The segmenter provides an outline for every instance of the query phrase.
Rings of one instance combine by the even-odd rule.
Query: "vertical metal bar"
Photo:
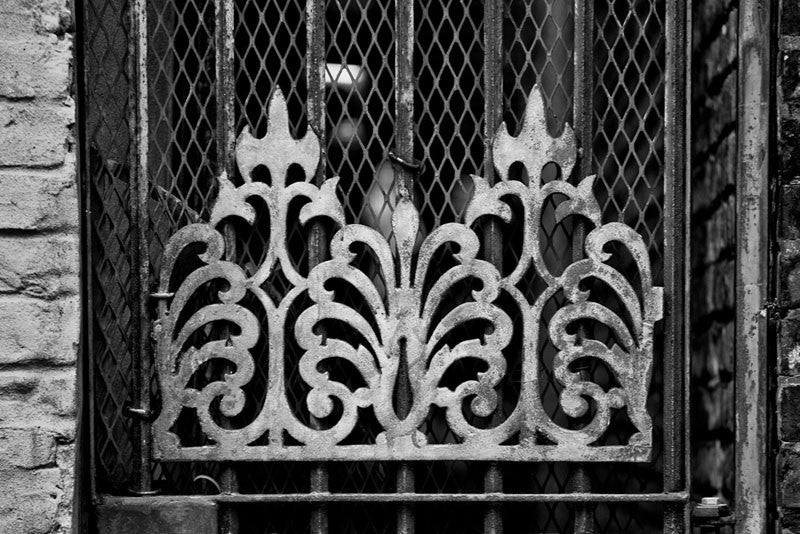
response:
[[[414,0],[396,0],[395,5],[395,29],[396,33],[395,54],[396,97],[395,110],[395,153],[407,161],[413,161],[414,127],[413,129],[414,103],[413,55],[414,49]],[[413,534],[415,530],[413,505],[407,503],[399,504],[397,516],[397,534]],[[398,164],[395,169],[399,194],[403,198],[413,199],[414,183],[414,176],[410,170]],[[414,492],[415,485],[413,468],[407,462],[401,462],[398,467],[396,484],[398,493]],[[398,412],[409,413],[411,400],[411,392],[407,390],[409,380],[403,380],[399,383],[407,385],[398,391]]]
[[[738,73],[738,120],[736,204],[737,224],[737,248],[735,264],[736,290],[736,358],[735,362],[736,450],[735,512],[738,532],[767,532],[767,461],[768,439],[767,416],[768,390],[767,363],[767,316],[764,312],[768,297],[768,274],[769,240],[768,225],[769,199],[769,148],[771,100],[771,23],[770,2],[763,0],[741,0],[739,4],[738,39],[739,68]]]
[[[502,120],[503,104],[502,84],[503,36],[502,30],[503,18],[502,0],[486,0],[484,4],[484,101],[485,105],[484,118],[484,150],[483,175],[491,185],[496,179],[493,160],[493,138]],[[493,218],[486,223],[483,237],[487,260],[502,272],[503,267],[502,232],[498,221]],[[487,504],[484,516],[484,534],[503,534],[503,525],[501,505],[497,503]],[[503,474],[497,462],[492,462],[488,467],[484,477],[484,492],[503,492]],[[495,422],[499,423],[503,404],[501,391],[498,393],[498,408],[494,415]]]
[[[663,401],[664,423],[663,480],[665,492],[683,491],[687,488],[688,478],[686,447],[688,443],[686,416],[688,405],[688,364],[688,312],[686,293],[688,287],[688,242],[686,238],[688,214],[690,207],[687,173],[687,110],[690,106],[687,88],[688,43],[689,35],[686,27],[688,8],[685,0],[665,2],[666,75],[665,100],[665,165],[664,258],[665,316],[664,389]],[[679,533],[688,531],[688,506],[668,504],[664,509],[664,533]]]
[[[409,161],[413,161],[414,125],[413,127],[414,109],[413,51],[414,45],[414,1],[397,0],[395,10],[396,43],[395,48],[396,105],[395,114],[395,151],[399,157]],[[412,199],[414,175],[409,169],[399,164],[395,170],[401,196]]]
[[[306,11],[307,51],[307,60],[306,69],[308,90],[307,101],[307,113],[309,129],[315,133],[320,140],[321,154],[314,181],[319,187],[324,182],[326,165],[325,149],[326,143],[325,80],[325,0],[307,0]],[[325,229],[319,220],[312,221],[308,238],[309,270],[325,260],[327,253]],[[310,490],[315,493],[325,493],[329,491],[328,470],[323,462],[312,466],[310,476]],[[312,508],[310,527],[312,534],[328,534],[327,504],[318,504]],[[314,418],[312,425],[319,426]]]
[[[233,0],[215,0],[215,32],[214,41],[216,77],[216,151],[218,172],[224,172],[230,179],[234,173],[235,133],[234,26]],[[224,534],[237,534],[239,530],[238,514],[234,505],[223,505],[220,511],[220,531]],[[224,463],[220,479],[222,493],[238,493],[238,476],[234,463]],[[233,226],[227,222],[222,229],[225,241],[226,260],[236,262],[236,240]],[[226,371],[233,371],[229,365]]]
[[[147,28],[147,0],[133,0],[130,13],[131,19],[131,47],[130,56],[132,63],[131,74],[133,81],[130,101],[135,103],[131,108],[130,125],[133,142],[129,179],[131,226],[132,268],[131,291],[133,296],[131,308],[132,315],[131,352],[133,375],[134,409],[129,412],[137,417],[133,429],[133,478],[130,491],[137,494],[151,493],[151,480],[150,461],[151,457],[149,412],[150,406],[150,368],[147,361],[149,354],[149,329],[147,307],[149,295],[149,261],[147,237],[148,221],[147,205],[148,185],[148,150],[149,134],[148,129]]]
[[[224,170],[231,178],[234,172],[235,136],[235,78],[234,39],[234,0],[216,0],[215,55],[215,61],[217,82],[216,86],[217,120],[217,155],[218,169]]]
[[[574,69],[573,124],[578,137],[579,147],[579,180],[592,174],[593,166],[592,146],[594,134],[593,121],[593,75],[594,17],[593,0],[575,0],[573,9],[575,25],[574,51],[573,55]],[[574,508],[574,533],[579,534],[590,534],[594,531],[593,504],[576,504]],[[577,493],[587,493],[591,491],[591,485],[586,466],[582,464],[575,464],[571,466],[570,479],[570,488]],[[586,221],[579,219],[574,224],[572,240],[573,245],[572,256],[573,261],[578,261],[584,258],[583,246],[586,234]],[[590,380],[588,367],[584,364],[580,370],[583,380]],[[579,335],[585,338],[585,328],[581,327]]]
[[[79,389],[81,408],[80,417],[83,430],[77,434],[80,440],[76,445],[80,460],[85,466],[76,465],[76,472],[85,472],[88,466],[89,479],[82,478],[80,493],[76,493],[76,531],[89,531],[90,503],[94,502],[97,495],[96,406],[94,399],[97,358],[94,345],[94,306],[93,291],[94,269],[92,241],[91,237],[93,214],[92,192],[94,177],[91,170],[87,124],[89,120],[88,95],[90,91],[86,58],[90,50],[91,43],[87,40],[89,23],[89,1],[85,0],[75,3],[76,23],[75,43],[76,49],[77,110],[79,139],[77,167],[80,173],[81,244],[83,256],[81,260],[81,300],[84,304],[81,311],[81,327],[79,372],[80,382]],[[88,491],[88,495],[81,494]]]

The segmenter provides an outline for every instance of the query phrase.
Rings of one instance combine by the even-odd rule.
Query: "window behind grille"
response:
[[[147,2],[147,114],[148,136],[146,224],[131,207],[137,200],[130,187],[137,135],[130,118],[136,105],[134,72],[129,65],[129,3],[86,0],[87,138],[87,197],[91,208],[90,229],[95,464],[98,470],[98,492],[120,495],[138,474],[131,470],[138,445],[128,407],[136,401],[135,359],[148,350],[136,339],[138,316],[155,312],[137,307],[135,233],[144,223],[151,282],[159,274],[168,237],[187,224],[207,220],[219,192],[215,177],[223,170],[217,52],[218,7],[213,0]],[[646,241],[657,286],[666,284],[664,269],[677,270],[674,257],[665,264],[665,244],[679,250],[680,239],[665,233],[665,218],[675,214],[665,203],[665,187],[674,197],[681,189],[680,156],[664,151],[667,130],[680,134],[682,125],[665,123],[666,93],[667,47],[680,51],[683,43],[668,43],[668,29],[680,28],[681,10],[662,1],[623,0],[587,2],[576,9],[570,1],[503,0],[501,9],[502,117],[512,134],[519,130],[529,94],[535,83],[542,89],[550,135],[559,135],[567,124],[574,125],[583,152],[571,181],[597,172],[594,190],[606,222],[619,220],[634,228]],[[680,433],[682,398],[672,373],[680,377],[681,363],[665,352],[665,321],[657,324],[655,364],[647,408],[655,421],[651,463],[499,463],[504,494],[562,494],[575,491],[627,495],[584,505],[553,497],[536,502],[507,502],[500,508],[456,502],[414,504],[413,515],[419,532],[482,532],[486,510],[497,510],[508,532],[570,532],[585,520],[598,532],[660,531],[665,520],[682,522],[681,474],[683,458],[679,437],[664,451],[664,428]],[[397,145],[395,106],[397,34],[393,1],[342,0],[324,2],[325,122],[326,176],[340,176],[338,193],[348,221],[370,225],[391,239],[390,217],[398,202],[397,169],[388,154]],[[425,164],[414,181],[414,200],[421,217],[420,239],[442,224],[459,221],[475,188],[470,174],[485,175],[486,42],[485,3],[438,0],[413,5],[414,158]],[[233,0],[233,123],[237,133],[248,127],[256,138],[266,133],[266,107],[276,89],[285,96],[293,136],[309,133],[307,67],[309,55],[304,1]],[[240,493],[276,495],[311,492],[315,462],[271,462],[228,465],[218,462],[151,462],[152,484],[165,494],[210,494],[234,470]],[[438,461],[413,462],[417,494],[484,494],[488,462]],[[392,494],[397,488],[397,462],[344,461],[325,464],[331,493]],[[243,532],[306,532],[317,504],[260,504],[235,505]],[[370,504],[327,504],[330,532],[393,532],[398,507],[377,497]],[[542,212],[542,252],[548,265],[558,272],[572,261],[573,221],[556,224],[554,201]],[[270,221],[260,211],[250,232],[234,226],[238,265],[258,265],[265,253]],[[540,343],[541,402],[552,419],[566,426],[571,424],[559,405],[560,382],[550,372],[556,347]],[[512,400],[519,392],[519,342],[516,336],[505,353],[509,365],[501,397]],[[286,237],[298,270],[307,270],[307,233],[298,224]],[[518,224],[500,227],[506,239],[501,255],[504,266],[513,264],[522,240]],[[438,442],[454,442],[440,411],[433,409],[421,430]],[[624,443],[631,433],[630,421],[618,411],[602,444]],[[301,405],[308,387],[294,374],[286,379],[299,418],[311,419]],[[267,369],[258,368],[247,392],[254,411],[260,410]],[[181,418],[176,424],[187,443],[203,444],[205,439],[196,422]],[[605,366],[596,363],[583,370],[595,382],[607,388],[616,385]],[[280,297],[290,290],[286,276],[277,270],[268,281],[270,292]],[[359,424],[354,439],[375,437],[378,427],[367,415]],[[544,327],[562,303],[558,296],[546,306],[541,320]],[[465,365],[448,378],[456,382],[481,370]],[[151,378],[152,409],[158,411],[161,393]],[[522,289],[534,297],[541,289],[533,278]],[[467,298],[467,286],[451,293],[454,303]],[[558,178],[553,165],[543,170],[543,182]],[[288,345],[286,359],[299,359],[301,348]],[[205,380],[225,372],[224,367],[208,367]],[[373,260],[365,254],[357,260],[368,271]],[[299,169],[289,169],[289,181],[303,179]],[[333,366],[328,371],[346,376],[347,368]],[[518,167],[512,179],[530,181]],[[442,253],[441,272],[448,268],[446,251]],[[268,349],[262,341],[254,350],[263,353]],[[669,165],[676,176],[664,180]],[[630,271],[624,261],[615,267]]]

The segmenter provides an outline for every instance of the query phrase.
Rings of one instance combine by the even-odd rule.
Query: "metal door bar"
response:
[[[474,503],[478,504],[507,503],[637,503],[643,502],[662,503],[684,507],[690,502],[688,492],[623,494],[609,493],[509,493],[494,492],[480,493],[429,493],[397,492],[395,493],[307,493],[275,494],[228,494],[206,495],[181,495],[179,499],[191,502],[237,503],[243,504],[252,503]],[[159,495],[143,497],[127,497],[103,496],[103,503],[109,505],[136,502],[157,504],[176,501],[177,496]]]
[[[691,104],[686,90],[690,33],[686,29],[689,7],[685,0],[666,1],[665,20],[666,57],[665,118],[664,284],[666,294],[664,319],[665,323],[663,423],[664,492],[686,491],[688,487],[689,468],[686,450],[688,443],[688,401],[687,397],[689,364],[688,334],[689,311],[686,296],[689,268],[687,230],[688,211],[691,205],[686,172],[689,155],[686,142],[688,110]],[[681,533],[689,530],[689,507],[683,504],[664,506],[664,533]]]
[[[315,132],[320,141],[320,146],[324,147],[326,143],[325,78],[325,0],[307,0],[306,9],[307,52],[306,71],[308,88],[307,99],[307,113],[309,130]],[[308,238],[309,256],[308,254],[309,270],[327,258],[325,229],[320,221],[314,220],[311,226]],[[315,493],[328,493],[328,471],[324,463],[319,463],[312,468],[310,474],[310,490]],[[312,509],[310,527],[312,534],[328,534],[328,518],[327,509],[323,504]],[[314,181],[316,185],[321,186],[325,179],[325,170],[328,162],[322,149]],[[317,420],[311,420],[315,425]]]
[[[414,48],[414,1],[397,0],[395,4],[395,28],[396,33],[395,56],[395,154],[406,161],[414,161],[414,70],[413,66]],[[414,184],[415,177],[411,170],[404,165],[395,165],[395,177],[400,197],[413,200]],[[415,489],[415,480],[413,467],[408,462],[401,462],[398,466],[396,485],[398,494],[413,493]],[[414,534],[415,530],[413,507],[406,502],[398,507],[396,530],[398,534]],[[407,369],[401,365],[398,375],[398,383],[403,384],[396,393],[398,401],[398,412],[407,414],[411,403],[411,393],[408,389],[409,381],[401,376]]]
[[[593,92],[593,74],[594,12],[593,8],[594,0],[576,0],[573,9],[575,25],[574,54],[573,126],[578,139],[579,153],[578,182],[593,173],[593,159],[592,148],[594,137],[593,113],[594,109]],[[592,534],[594,530],[594,509],[590,506],[577,505],[575,509],[574,530],[576,534]],[[573,261],[578,261],[584,257],[583,246],[587,231],[585,219],[579,218],[574,224],[572,239],[572,247]],[[591,484],[586,466],[582,464],[575,464],[571,469],[570,480],[572,488],[575,492],[590,492]],[[588,378],[588,370],[582,370],[583,378]],[[585,335],[582,327],[580,335]]]
[[[484,43],[485,47],[484,58],[484,148],[483,175],[490,185],[494,185],[496,178],[494,166],[493,147],[494,135],[502,121],[503,100],[502,81],[502,70],[503,60],[502,56],[503,40],[502,23],[503,11],[502,0],[487,0],[484,4]],[[493,217],[486,225],[483,236],[487,259],[491,263],[502,273],[503,243],[500,225]],[[503,534],[503,519],[501,507],[497,504],[490,504],[486,509],[484,520],[484,534]],[[503,493],[503,474],[497,462],[491,462],[487,468],[484,479],[484,493]],[[494,423],[499,422],[500,410],[494,412]],[[498,397],[498,406],[502,406],[502,391]]]
[[[148,150],[149,143],[147,58],[148,54],[148,21],[146,0],[133,0],[130,12],[132,37],[130,51],[132,79],[129,112],[129,122],[133,144],[129,174],[132,254],[131,295],[132,333],[131,337],[132,383],[134,408],[129,408],[129,414],[135,417],[133,428],[133,471],[131,491],[138,494],[151,493],[150,398],[150,368],[148,364],[150,339],[148,310],[149,292],[149,259],[147,202],[149,185]]]
[[[224,173],[231,178],[234,173],[234,154],[236,137],[235,126],[235,85],[234,36],[235,26],[233,8],[233,2],[228,0],[215,0],[215,26],[214,45],[216,76],[216,130],[217,140],[216,145],[217,173]],[[238,475],[234,463],[225,461],[220,474],[220,485],[223,492],[230,493],[238,491]],[[223,506],[220,513],[220,529],[223,534],[238,534],[239,530],[237,511],[234,506]],[[223,232],[226,242],[226,255],[229,260],[236,261],[236,239],[231,223],[223,223]]]

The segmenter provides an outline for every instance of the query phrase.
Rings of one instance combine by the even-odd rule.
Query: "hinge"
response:
[[[730,509],[727,503],[722,502],[718,497],[707,497],[701,499],[701,502],[694,505],[692,512],[692,526],[699,528],[700,533],[722,533],[724,528],[733,526],[735,523],[735,519],[730,513]]]

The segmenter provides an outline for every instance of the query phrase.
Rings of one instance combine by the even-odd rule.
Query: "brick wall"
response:
[[[77,192],[73,132],[75,108],[71,95],[72,78],[72,19],[67,0],[0,0],[0,488],[0,533],[18,534],[70,532],[76,419],[76,365],[79,324],[79,241]]]
[[[800,410],[797,405],[800,401],[800,208],[797,204],[800,200],[800,3],[796,0],[783,0],[779,35],[777,95],[778,130],[778,194],[780,199],[777,232],[779,253],[778,270],[779,328],[778,347],[778,390],[777,394],[778,414],[777,430],[780,449],[777,478],[778,486],[778,508],[784,534],[800,533]]]
[[[721,496],[730,499],[733,495],[734,429],[733,408],[735,201],[738,0],[700,0],[694,2],[693,71],[692,76],[693,104],[692,224],[691,247],[692,262],[691,339],[692,374],[692,451],[694,466],[693,490],[696,497]]]

